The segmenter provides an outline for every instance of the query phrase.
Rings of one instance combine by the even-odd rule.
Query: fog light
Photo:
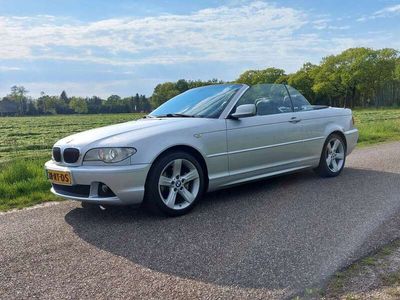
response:
[[[101,197],[114,197],[115,195],[111,189],[105,184],[103,183],[99,183],[98,188],[98,195]]]

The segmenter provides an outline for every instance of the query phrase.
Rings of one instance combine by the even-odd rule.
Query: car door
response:
[[[321,117],[320,109],[315,109],[303,95],[293,87],[286,85],[293,104],[293,109],[298,121],[299,136],[303,141],[303,148],[309,157],[313,156],[315,160],[319,161],[321,150],[325,140],[324,132],[329,123],[333,122],[333,119]]]
[[[293,107],[285,85],[269,84],[262,84],[253,86],[247,90],[234,107],[232,113],[235,111],[238,106],[245,104],[256,104],[256,116],[237,119],[227,118],[227,143],[230,175],[235,179],[256,177],[269,173],[279,172],[283,170],[295,169],[302,165],[301,161],[307,155],[302,146],[301,132],[296,115],[293,111]]]

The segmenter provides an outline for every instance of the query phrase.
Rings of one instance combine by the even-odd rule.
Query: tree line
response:
[[[299,90],[312,104],[316,104],[343,107],[381,107],[400,106],[400,54],[398,50],[388,48],[376,50],[368,48],[350,48],[337,55],[331,55],[324,58],[318,65],[307,62],[296,72],[287,75],[285,70],[272,67],[261,70],[248,70],[241,74],[234,82],[251,85],[267,83],[288,84]],[[180,80],[174,83],[170,82],[157,85],[152,96],[152,103],[157,106],[172,97],[193,86],[185,84],[185,80]],[[205,84],[219,83],[216,79]],[[202,84],[196,82],[197,86]]]
[[[23,86],[13,86],[9,95],[5,96],[0,103],[0,114],[7,115],[37,115],[60,114],[86,114],[109,113],[124,113],[149,112],[151,109],[150,101],[146,96],[137,94],[134,96],[122,98],[117,95],[112,95],[106,99],[101,98],[96,96],[83,98],[74,96],[69,97],[64,90],[59,96],[51,96],[42,92],[40,97],[35,99],[27,96],[28,92]]]
[[[331,55],[324,58],[318,65],[307,62],[296,72],[287,75],[285,70],[272,67],[261,70],[248,70],[241,74],[234,82],[252,85],[263,83],[281,83],[288,84],[299,90],[312,104],[320,104],[343,107],[377,107],[400,106],[400,54],[398,50],[388,48],[375,50],[368,48],[350,48],[337,55]],[[51,96],[44,93],[36,99],[28,96],[28,91],[22,86],[13,86],[10,93],[0,101],[0,115],[10,114],[23,115],[108,113],[147,112],[163,103],[169,99],[189,89],[207,85],[225,83],[216,79],[205,81],[199,80],[195,81],[182,79],[175,82],[165,82],[156,86],[151,97],[137,94],[134,96],[122,98],[117,95],[112,95],[106,99],[95,96],[86,98],[80,97],[69,97],[64,90],[59,96]]]

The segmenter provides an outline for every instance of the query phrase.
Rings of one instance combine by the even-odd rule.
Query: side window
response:
[[[280,84],[260,84],[252,86],[245,93],[239,100],[236,105],[236,107],[240,105],[247,104],[255,104],[256,106],[257,115],[268,115],[292,112],[292,108],[290,99],[286,89],[284,85]]]
[[[294,109],[294,111],[304,111],[313,110],[313,107],[303,95],[298,91],[292,87],[291,86],[287,86],[288,90],[290,94]]]

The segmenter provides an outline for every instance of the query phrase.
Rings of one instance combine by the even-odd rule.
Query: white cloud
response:
[[[293,8],[281,7],[260,1],[255,1],[237,6],[223,6],[205,9],[186,15],[178,15],[168,14],[151,17],[111,19],[85,23],[67,18],[61,19],[45,15],[33,17],[0,17],[0,38],[2,42],[0,53],[1,59],[55,59],[85,61],[114,65],[161,64],[179,63],[193,61],[234,61],[238,59],[253,61],[269,55],[279,55],[283,50],[285,54],[303,47],[302,41],[295,39],[296,31],[308,23],[306,13]]]
[[[325,55],[337,53],[348,47],[362,46],[379,47],[376,37],[350,36],[348,24],[339,23],[328,15],[311,16],[297,8],[287,7],[256,0],[252,1],[232,0],[229,5],[199,10],[188,14],[165,14],[147,17],[113,18],[90,22],[85,22],[67,17],[62,18],[46,15],[27,17],[0,16],[0,61],[15,60],[51,60],[119,66],[183,64],[194,63],[198,64],[214,62],[243,66],[244,69],[274,66],[293,71],[306,61],[318,62]],[[387,12],[394,13],[397,8],[391,7]],[[390,47],[396,42],[388,43],[381,43]],[[226,75],[230,80],[235,75]]]
[[[379,18],[388,17],[394,17],[392,16],[400,15],[400,4],[396,4],[398,5],[389,6],[375,12],[371,15],[367,16],[363,16],[357,19],[357,21],[363,22],[364,21],[371,20]]]
[[[318,30],[345,30],[350,28],[350,26],[348,25],[336,26],[338,25],[329,25],[333,22],[331,21],[333,20],[324,18],[322,19],[318,19],[314,21],[312,21],[313,28],[317,29]],[[340,21],[342,20],[337,20]]]
[[[16,71],[18,71],[22,69],[18,67],[0,66],[0,67],[0,72]]]
[[[383,16],[389,14],[400,14],[400,4],[398,4],[396,5],[390,6],[376,12],[375,15],[379,15]]]

